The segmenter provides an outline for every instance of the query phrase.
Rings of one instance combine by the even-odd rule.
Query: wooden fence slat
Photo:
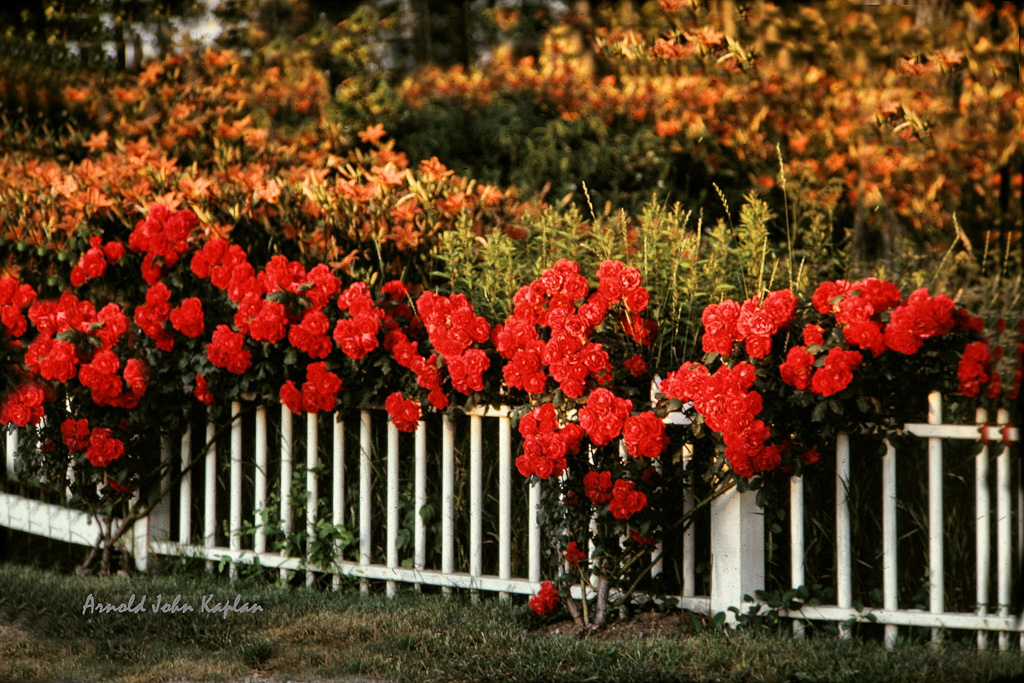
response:
[[[850,508],[849,501],[850,467],[849,435],[841,432],[837,438],[835,491],[836,503],[837,607],[848,608],[852,606],[852,569]],[[840,625],[840,636],[847,639],[852,635],[849,628]]]
[[[344,526],[345,513],[345,469],[344,460],[345,440],[344,421],[340,413],[333,413],[332,418],[333,429],[332,450],[332,524],[336,527],[340,528]],[[341,587],[341,575],[335,572],[332,576],[332,587],[335,591]],[[336,553],[336,560],[340,563],[343,559],[340,547]]]
[[[990,508],[991,504],[989,492],[989,448],[984,443],[975,457],[975,506],[976,528],[976,574],[977,578],[976,597],[978,615],[984,617],[988,612],[989,590],[989,576],[991,565],[990,530]],[[980,629],[976,634],[978,650],[987,648],[988,634]],[[976,422],[983,424],[987,422],[988,417],[985,409],[979,407],[976,411]]]
[[[389,417],[387,424],[387,508],[386,531],[386,559],[387,567],[393,570],[398,568],[398,551],[397,544],[399,520],[399,430]],[[386,593],[388,597],[394,597],[396,590],[396,583],[392,580],[388,580],[386,584]]]
[[[511,579],[511,546],[512,542],[511,529],[512,512],[511,503],[512,457],[511,426],[510,418],[506,416],[498,417],[499,423],[499,539],[499,579]],[[508,592],[501,593],[501,599],[507,600],[511,597]]]
[[[280,437],[281,465],[280,469],[281,487],[281,498],[280,502],[281,516],[281,528],[286,542],[292,533],[292,511],[291,488],[293,468],[293,414],[288,406],[281,404],[281,430]],[[289,576],[289,570],[282,568],[279,575],[281,581],[287,581]],[[281,552],[282,556],[286,556],[287,550],[283,548]]]
[[[372,420],[370,411],[362,409],[361,414],[360,432],[359,507],[360,526],[359,543],[359,564],[366,567],[371,563],[372,543],[372,519],[371,478],[372,464],[371,459],[372,437]],[[361,592],[369,593],[369,583],[365,580],[360,583]]]
[[[231,407],[232,428],[231,430],[230,475],[229,546],[232,550],[241,551],[242,516],[242,423],[240,418],[241,408],[239,401],[234,401]],[[238,570],[233,562],[230,566],[230,576],[232,580],[236,579]]]
[[[217,450],[215,441],[216,433],[216,425],[210,417],[207,423],[206,439],[208,446],[205,462],[204,501],[204,546],[210,549],[216,545],[216,500],[217,466],[216,462]],[[211,572],[214,570],[214,562],[207,560],[207,570]]]
[[[886,451],[883,456],[882,469],[883,565],[883,605],[886,610],[898,610],[898,572],[897,503],[896,449],[887,439],[885,443]],[[894,648],[898,633],[898,627],[894,625],[886,625],[884,638],[885,646],[889,649]]]
[[[255,526],[254,541],[254,551],[261,554],[266,552],[266,530],[263,520],[263,514],[267,504],[267,487],[268,449],[266,408],[262,405],[257,408],[255,420],[255,445],[254,504],[254,518],[253,522]]]
[[[306,422],[307,431],[306,446],[306,519],[307,544],[306,553],[308,567],[313,565],[313,549],[317,535],[318,499],[318,483],[316,469],[318,465],[319,453],[319,444],[318,413],[307,413]],[[315,572],[307,568],[306,575],[306,587],[312,587],[315,582]]]
[[[454,426],[449,415],[445,414],[442,419],[442,573],[449,574],[454,572]]]
[[[928,441],[928,498],[929,532],[929,611],[938,614],[944,612],[944,530],[943,501],[942,438],[930,437]],[[942,407],[941,396],[937,391],[928,395],[928,420],[930,424],[941,424]],[[942,629],[933,626],[931,636],[933,643],[942,639]]]

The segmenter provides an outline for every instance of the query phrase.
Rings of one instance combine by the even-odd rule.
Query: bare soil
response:
[[[706,616],[686,611],[657,612],[653,611],[634,613],[627,621],[617,620],[596,631],[588,627],[579,625],[570,620],[565,620],[543,626],[532,632],[536,635],[546,637],[559,637],[582,638],[601,640],[632,640],[656,637],[672,638],[693,633],[708,622]]]

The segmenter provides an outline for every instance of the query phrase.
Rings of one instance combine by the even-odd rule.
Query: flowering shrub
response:
[[[453,401],[512,405],[524,446],[515,466],[526,479],[548,482],[542,497],[565,569],[537,601],[542,611],[556,608],[550,592],[578,580],[597,589],[580,603],[563,594],[564,603],[579,620],[600,626],[607,617],[612,587],[628,598],[662,532],[690,522],[681,509],[680,446],[709,436],[721,445],[722,461],[705,466],[712,496],[734,483],[755,487],[776,472],[788,473],[813,464],[836,431],[871,422],[890,432],[907,419],[915,397],[936,386],[1003,401],[993,365],[1004,357],[979,345],[980,322],[944,296],[917,290],[904,299],[893,284],[873,279],[825,282],[806,300],[784,289],[740,302],[725,300],[704,309],[703,362],[685,361],[661,383],[662,399],[651,401],[650,382],[659,327],[649,316],[651,296],[638,269],[613,260],[604,260],[589,279],[578,263],[561,259],[512,296],[513,311],[496,325],[477,313],[467,296],[410,289],[397,280],[372,288],[359,280],[346,285],[325,263],[307,267],[280,254],[257,266],[244,249],[222,238],[206,239],[202,223],[189,211],[158,210],[137,225],[124,252],[102,240],[91,248],[119,256],[56,298],[37,297],[31,284],[9,276],[1,281],[4,357],[17,368],[14,387],[0,400],[0,421],[7,425],[36,426],[37,439],[24,439],[19,468],[26,475],[62,482],[71,463],[75,500],[110,511],[135,491],[151,491],[164,473],[155,458],[153,425],[160,425],[163,436],[178,437],[197,411],[220,411],[243,396],[282,402],[296,413],[332,411],[340,405],[383,404],[397,429],[414,432],[425,408],[446,410]],[[693,411],[692,427],[667,429],[663,417],[682,408]],[[130,514],[145,515],[148,502],[144,496]],[[914,375],[913,388],[887,380]],[[1019,393],[1019,369],[1007,397]]]

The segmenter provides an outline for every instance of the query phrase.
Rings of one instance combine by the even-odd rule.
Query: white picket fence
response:
[[[358,529],[357,559],[338,557],[328,570],[336,587],[342,576],[357,577],[366,592],[371,581],[385,581],[388,596],[402,583],[494,592],[504,596],[536,593],[543,579],[545,531],[539,522],[540,484],[530,485],[525,505],[513,510],[513,487],[523,484],[513,465],[511,421],[507,409],[479,408],[462,418],[442,417],[439,460],[423,421],[412,437],[403,437],[388,419],[384,449],[377,450],[373,427],[387,417],[382,410],[358,411],[358,444],[347,444],[344,416],[305,416],[305,453],[296,453],[294,415],[282,406],[274,434],[268,427],[268,409],[257,408],[247,436],[253,447],[246,453],[240,404],[234,403],[229,453],[221,454],[212,445],[202,457],[204,491],[193,488],[193,438],[188,432],[179,444],[163,443],[162,458],[185,473],[176,491],[165,481],[165,501],[126,534],[126,547],[144,571],[152,554],[204,558],[210,566],[227,559],[234,577],[241,562],[280,570],[282,578],[303,571],[310,586],[323,571],[305,558],[268,550],[269,535],[260,511],[267,508],[271,492],[288,493],[293,471],[305,469],[305,502],[283,495],[275,506],[284,536],[304,521],[309,538],[316,535],[317,514],[295,514],[301,510],[317,510],[321,483],[329,480],[330,524]],[[881,470],[883,605],[854,609],[849,490],[851,453],[849,437],[841,434],[836,445],[835,510],[835,603],[781,612],[794,620],[795,635],[802,636],[806,621],[849,623],[849,619],[883,624],[886,647],[894,646],[900,627],[929,627],[937,641],[946,629],[976,631],[978,647],[988,647],[989,633],[997,633],[998,648],[1024,647],[1024,629],[1010,610],[1014,577],[1019,575],[1024,547],[1024,492],[1011,464],[1011,443],[1020,443],[1020,429],[1006,427],[1010,416],[1001,410],[991,426],[981,410],[976,425],[943,425],[939,395],[929,396],[928,423],[905,425],[908,432],[927,440],[928,539],[928,610],[912,609],[898,605],[896,449],[888,443]],[[697,538],[696,525],[683,532],[680,607],[711,615],[737,606],[744,613],[756,604],[745,599],[766,586],[764,517],[752,492],[729,491],[712,501],[710,535]],[[976,611],[946,612],[944,597],[943,441],[982,439],[982,428],[989,443],[975,457]],[[84,546],[93,546],[99,532],[89,514],[10,493],[0,493],[0,526]],[[790,490],[789,525],[790,584],[795,588],[805,584],[806,505],[802,478],[793,477]],[[410,557],[399,557],[401,461],[413,458],[412,485],[415,510]],[[487,539],[497,543],[496,573],[483,573],[483,510],[496,502],[497,529]],[[228,458],[228,546],[218,545],[218,471]],[[420,512],[427,503],[428,480],[440,476],[440,533],[430,536]],[[384,557],[374,555],[373,487],[385,486]],[[485,433],[497,433],[497,491],[484,491]],[[710,595],[698,595],[695,566],[698,542],[711,547]],[[356,519],[346,519],[346,460],[358,458]],[[468,484],[468,534],[456,535],[456,484]],[[525,576],[513,576],[513,549],[523,549],[521,539],[512,539],[513,529],[527,528]],[[460,459],[459,474],[469,480],[456,482],[456,430],[468,428],[468,465]],[[17,432],[6,436],[7,471],[13,475]],[[193,497],[202,499],[202,534],[193,534]],[[428,551],[440,543],[439,566],[428,566]],[[271,437],[279,442],[279,460],[270,467]],[[330,466],[318,463],[329,433]],[[243,549],[243,519],[252,525],[251,539]],[[219,425],[206,425],[206,442],[213,441]],[[374,477],[374,461],[384,462],[384,477]],[[467,561],[456,569],[456,547]],[[995,596],[989,583],[994,560]],[[686,491],[683,505],[693,505],[692,495]],[[488,438],[486,458],[495,456]],[[988,469],[995,457],[994,483]],[[171,529],[172,509],[177,517],[176,529]],[[851,630],[841,625],[841,635],[848,638]],[[246,497],[252,501],[251,509],[242,508]]]

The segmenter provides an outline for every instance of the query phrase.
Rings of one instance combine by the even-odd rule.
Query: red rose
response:
[[[404,398],[401,393],[395,392],[388,396],[385,403],[385,407],[394,424],[399,431],[410,432],[415,432],[419,420],[421,416],[421,412],[419,404],[413,400]]]
[[[89,443],[86,453],[87,460],[95,467],[105,467],[122,456],[124,452],[124,445],[122,441],[113,437],[111,430],[106,428],[95,428],[89,438]]]
[[[198,338],[204,332],[204,314],[200,299],[196,297],[189,297],[184,300],[178,308],[171,310],[169,318],[173,328],[190,338]]]
[[[529,606],[534,612],[541,616],[545,616],[554,612],[558,607],[560,603],[560,599],[556,590],[549,581],[544,581],[541,588],[529,601]]]
[[[810,386],[811,372],[814,362],[814,356],[807,352],[804,346],[793,346],[789,351],[785,362],[779,366],[781,378],[787,384],[801,390],[806,389]]]
[[[567,563],[574,567],[578,567],[580,562],[585,561],[587,558],[586,553],[579,549],[577,544],[575,541],[571,541],[564,553],[564,557]]]
[[[76,420],[72,418],[66,418],[61,427],[62,441],[72,453],[79,453],[84,451],[88,448],[90,441],[90,431],[88,419],[82,419]]]
[[[668,445],[668,439],[664,422],[651,411],[647,411],[638,415],[628,417],[623,428],[623,437],[628,453],[637,458],[641,457],[654,458],[658,457]]]
[[[197,374],[196,379],[196,385],[193,391],[193,394],[199,401],[208,406],[213,405],[214,401],[214,396],[209,390],[205,379],[202,374]]]
[[[622,480],[617,480],[614,485],[612,493],[612,499],[609,504],[609,510],[616,519],[625,520],[642,511],[647,505],[646,495],[636,490],[633,482]]]
[[[613,484],[612,483],[611,472],[607,471],[601,472],[590,471],[584,477],[585,494],[594,505],[601,505],[608,502],[612,499]]]

